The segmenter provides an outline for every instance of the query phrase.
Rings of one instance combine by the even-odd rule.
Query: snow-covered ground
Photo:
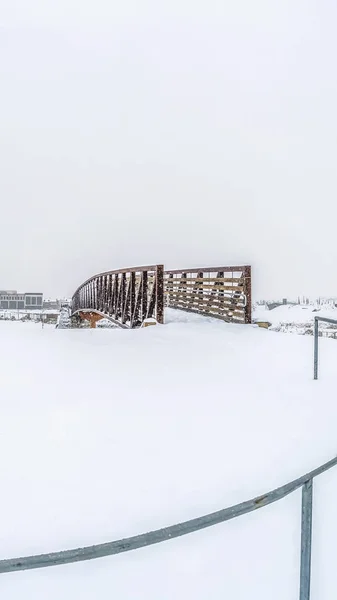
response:
[[[0,320],[19,320],[23,318],[29,316],[33,320],[41,320],[41,316],[57,315],[60,311],[57,309],[53,309],[31,310],[0,310]]]
[[[295,324],[309,324],[314,322],[315,316],[319,316],[333,319],[337,319],[337,309],[332,306],[324,306],[320,307],[313,305],[283,305],[270,310],[264,305],[260,306],[256,306],[254,310],[253,316],[255,320],[265,320],[275,325],[282,323]]]
[[[196,316],[168,311],[168,324],[134,331],[111,329],[62,330],[37,324],[1,321],[0,400],[0,559],[94,544],[141,533],[220,509],[260,494],[301,475],[334,456],[337,450],[336,426],[337,344],[329,339],[320,339],[321,358],[320,381],[312,381],[312,337],[276,335],[254,326],[230,325]],[[229,522],[176,540],[109,558],[47,569],[0,575],[1,599],[72,600],[139,600],[248,600],[298,600],[300,533],[300,491],[285,500]],[[337,467],[315,481],[314,514],[312,600],[335,600],[337,593],[337,573],[335,567],[335,543],[337,532]]]

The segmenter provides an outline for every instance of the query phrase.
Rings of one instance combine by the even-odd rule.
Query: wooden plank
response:
[[[220,317],[223,317],[229,321],[234,319],[240,321],[245,322],[245,320],[244,315],[241,315],[223,312],[199,310],[198,308],[178,306],[174,308],[182,311],[191,312],[191,311],[207,316],[214,316],[216,315]]]
[[[181,301],[177,301],[176,303],[172,304],[170,304],[170,307],[181,306],[189,307],[194,308],[192,307],[200,308],[200,310],[213,310],[231,312],[236,312],[244,315],[246,313],[245,312],[244,308],[238,307],[232,307],[228,305],[224,305],[214,304],[209,305],[202,303],[195,303],[194,305]]]
[[[238,322],[244,324],[245,322],[244,318],[241,316],[233,315],[229,315],[221,313],[211,312],[207,312],[201,311],[197,309],[193,309],[177,307],[175,310],[180,310],[184,312],[194,313],[197,314],[201,315],[205,317],[222,319],[223,320],[229,323],[233,322],[237,323]]]
[[[168,306],[171,308],[183,307],[188,308],[194,308],[200,310],[204,312],[212,311],[231,313],[235,313],[244,317],[245,313],[244,309],[226,306],[212,305],[208,306],[203,304],[187,304],[183,302],[177,302]]]
[[[178,282],[169,283],[165,282],[165,287],[169,289],[173,289],[180,288],[184,289],[193,287],[196,289],[198,288],[203,289],[207,289],[224,290],[222,289],[231,290],[236,290],[243,291],[244,287],[242,283],[240,284],[235,284],[231,285],[227,284],[221,284],[216,282],[212,283],[204,282],[206,283],[187,281],[186,283]]]
[[[203,272],[204,273],[224,272],[228,273],[229,272],[243,273],[246,269],[246,265],[242,266],[224,267],[213,267],[203,268],[189,269],[185,269],[173,270],[165,271],[165,274],[169,275],[172,274],[186,274]]]
[[[166,288],[166,293],[173,296],[177,294],[181,294],[194,296],[199,292],[203,291],[206,297],[211,296],[217,296],[236,297],[239,295],[243,295],[243,287],[239,286],[235,288],[218,287],[202,286],[194,288],[190,286],[186,287],[181,286],[173,288]]]
[[[243,298],[234,298],[227,296],[216,296],[215,294],[207,296],[201,294],[197,294],[191,295],[180,293],[182,294],[168,294],[168,299],[170,303],[177,302],[181,300],[187,303],[199,302],[203,304],[224,304],[227,306],[242,306],[244,309]]]
[[[166,284],[177,283],[175,282],[194,283],[198,282],[205,283],[209,283],[207,282],[214,283],[238,283],[242,282],[242,277],[230,278],[208,277],[199,278],[199,277],[194,278],[190,277],[184,278],[174,278],[176,277],[170,278],[166,277],[165,280]]]
[[[171,301],[174,302],[180,298],[183,298],[186,302],[196,300],[201,301],[205,304],[207,304],[213,300],[217,302],[228,304],[234,304],[243,303],[243,298],[241,297],[236,298],[232,295],[228,295],[212,294],[200,294],[196,293],[192,294],[181,291],[179,292],[168,292],[166,293]]]
[[[174,293],[180,290],[189,293],[191,293],[198,290],[198,289],[206,291],[215,292],[219,292],[226,291],[235,293],[236,292],[244,292],[244,286],[242,285],[228,286],[230,285],[220,285],[216,284],[208,285],[204,285],[200,283],[198,284],[190,284],[189,282],[186,284],[178,284],[173,286],[171,285],[166,285],[165,288],[169,291]]]
[[[199,302],[194,305],[181,301],[177,301],[176,303],[168,305],[172,308],[179,307],[197,308],[205,312],[213,311],[239,314],[243,316],[245,315],[245,309],[235,306],[223,305],[215,304],[211,304],[207,305],[206,303]]]
[[[244,288],[242,285],[231,286],[225,285],[217,285],[213,284],[211,285],[203,284],[199,283],[195,284],[189,281],[184,284],[178,283],[174,285],[165,285],[166,289],[175,291],[180,288],[185,289],[195,288],[196,291],[197,289],[204,290],[208,290],[213,291],[220,292],[224,290],[227,291],[231,291],[235,292],[236,291],[243,292]]]

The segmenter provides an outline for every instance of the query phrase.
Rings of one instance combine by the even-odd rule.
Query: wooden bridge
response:
[[[72,314],[74,318],[87,319],[94,328],[98,319],[107,318],[122,328],[138,328],[148,319],[153,318],[158,323],[163,324],[165,307],[196,313],[234,323],[251,323],[251,266],[199,268],[165,271],[163,265],[151,265],[153,266],[136,267],[106,272],[95,275],[79,286],[72,298]]]

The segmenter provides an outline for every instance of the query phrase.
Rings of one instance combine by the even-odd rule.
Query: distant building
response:
[[[32,310],[36,309],[41,310],[43,306],[43,294],[35,292],[19,293],[15,290],[0,290],[0,310]]]

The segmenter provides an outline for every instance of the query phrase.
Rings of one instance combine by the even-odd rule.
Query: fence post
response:
[[[318,380],[318,348],[319,332],[318,328],[319,322],[318,317],[315,317],[314,332],[314,380]]]
[[[312,510],[313,488],[313,480],[309,479],[302,487],[302,509],[301,532],[301,556],[300,579],[300,600],[310,600],[311,566],[312,525]]]

